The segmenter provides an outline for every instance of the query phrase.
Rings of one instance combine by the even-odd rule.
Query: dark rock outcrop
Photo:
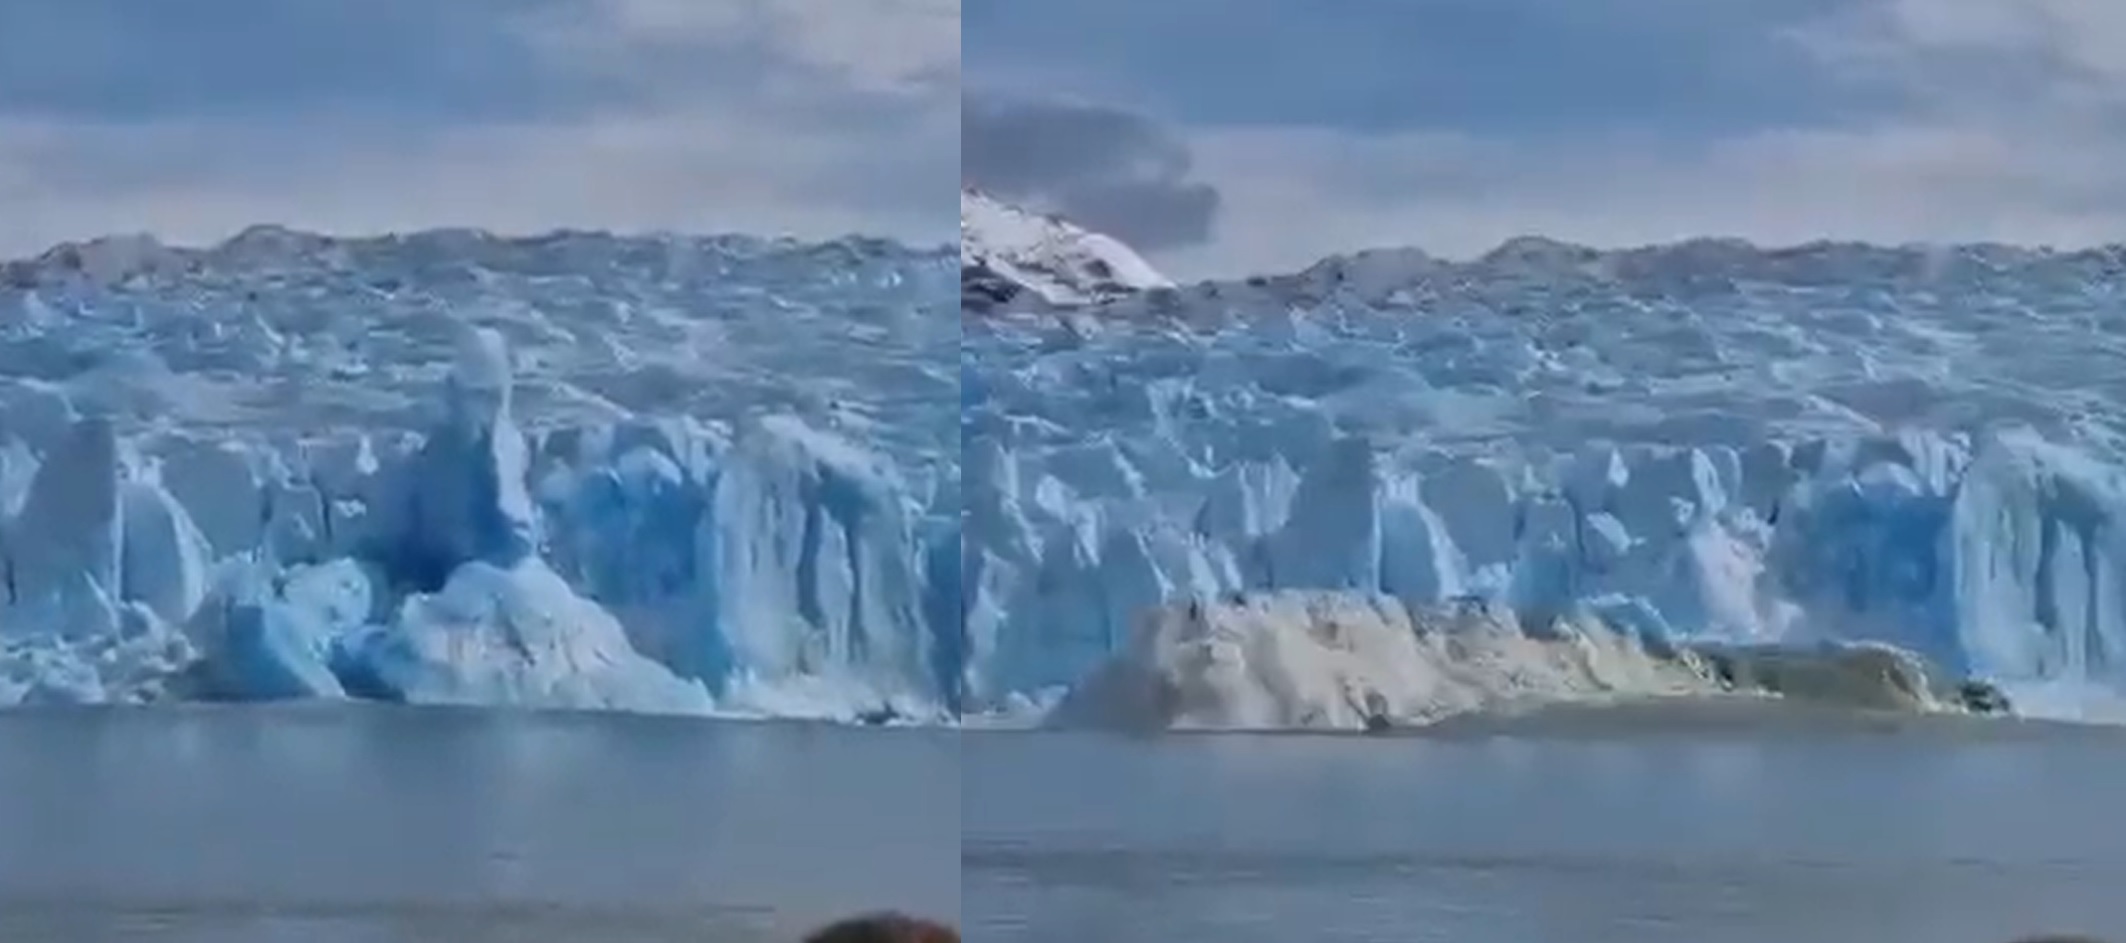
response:
[[[881,913],[850,918],[821,929],[806,937],[803,943],[960,943],[960,935],[953,928],[936,922],[897,913]]]

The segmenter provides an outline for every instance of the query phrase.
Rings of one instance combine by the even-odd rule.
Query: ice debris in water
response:
[[[1818,704],[1881,710],[1930,711],[1964,706],[1918,659],[1903,650],[1877,645],[1692,647],[1607,624],[1592,607],[1527,623],[1510,608],[1473,601],[1413,605],[1391,596],[1312,589],[1168,603],[1145,612],[1129,643],[1066,695],[1047,719],[1051,724],[1130,730],[1193,729],[1285,729],[1372,730],[1425,725],[1469,714],[1529,711],[1552,706],[1687,697],[1775,696]]]

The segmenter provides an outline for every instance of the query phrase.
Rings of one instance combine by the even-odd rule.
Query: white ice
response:
[[[1688,698],[1773,697],[1815,704],[1922,712],[1946,709],[1923,665],[1899,650],[1863,644],[1798,649],[1746,648],[1712,654],[1667,645],[1615,629],[1585,612],[1526,625],[1507,607],[1468,603],[1410,605],[1392,596],[1317,590],[1242,595],[1223,600],[1174,602],[1145,611],[1128,644],[1072,689],[1046,718],[1050,724],[1128,730],[1361,730],[1389,726],[1422,726],[1465,715],[1521,713],[1559,705],[1587,706]]]

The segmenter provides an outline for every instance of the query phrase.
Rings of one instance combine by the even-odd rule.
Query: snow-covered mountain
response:
[[[963,311],[983,312],[1019,305],[1077,306],[1115,299],[1148,289],[1172,287],[1173,283],[1127,246],[1112,237],[1092,232],[1059,218],[1036,214],[1002,202],[976,189],[966,188],[961,193],[961,270]]]

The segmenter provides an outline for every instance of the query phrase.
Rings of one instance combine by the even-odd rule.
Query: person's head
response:
[[[805,939],[804,943],[960,943],[960,937],[956,930],[939,923],[895,913],[881,913],[850,918],[816,931]]]

